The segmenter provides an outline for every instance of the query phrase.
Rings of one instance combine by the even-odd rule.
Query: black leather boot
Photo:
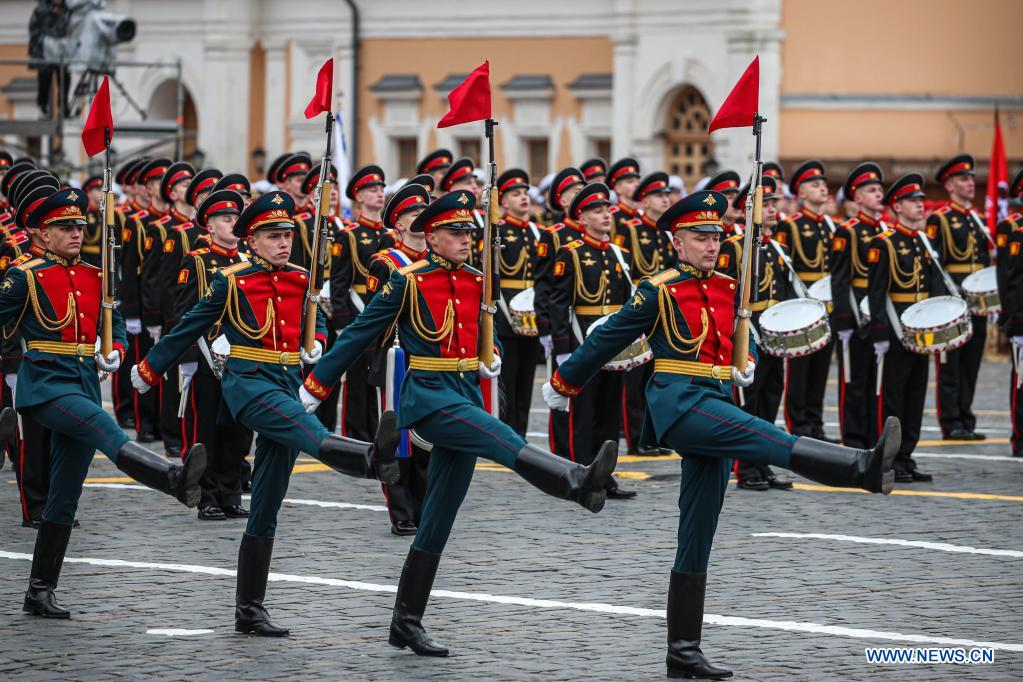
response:
[[[668,678],[690,678],[719,680],[731,677],[733,672],[712,665],[700,649],[707,573],[687,573],[672,570],[670,579],[667,610],[668,650],[666,661]]]
[[[594,513],[600,512],[606,501],[607,487],[617,463],[617,442],[608,440],[603,445],[592,463],[588,466],[583,466],[534,446],[526,445],[517,453],[514,469],[521,477],[540,490],[555,497],[574,501]]]
[[[199,484],[207,465],[207,455],[204,445],[197,443],[190,448],[181,464],[175,464],[133,441],[129,441],[119,450],[116,461],[117,468],[144,485],[172,496],[190,508],[194,508],[200,503],[201,491]]]
[[[46,618],[70,619],[70,611],[59,605],[54,596],[71,532],[73,526],[43,520],[38,531],[33,557],[29,586],[24,599],[23,611],[28,613]]]
[[[0,410],[0,441],[13,441],[15,437],[17,429],[17,415],[14,409],[9,406]],[[0,459],[0,470],[2,468],[4,460]]]
[[[395,455],[400,439],[400,435],[396,427],[396,414],[392,411],[385,411],[380,417],[374,443],[370,444],[365,442],[331,434],[321,444],[317,459],[336,471],[353,477],[375,479],[387,484],[396,483],[400,476],[400,470]]]
[[[873,493],[889,494],[894,487],[895,477],[893,462],[901,444],[901,426],[897,417],[888,417],[880,438],[872,449],[860,450],[801,436],[793,446],[790,459],[790,469],[794,472],[822,484],[839,487],[860,488]]]
[[[448,648],[432,640],[426,632],[421,623],[441,556],[411,547],[403,568],[399,584],[390,627],[389,644],[398,648],[409,647],[416,655],[441,657],[449,655]]]
[[[267,637],[284,637],[290,634],[289,630],[278,625],[270,617],[263,605],[274,541],[273,538],[255,536],[245,533],[240,543],[237,576],[235,623],[235,632]]]

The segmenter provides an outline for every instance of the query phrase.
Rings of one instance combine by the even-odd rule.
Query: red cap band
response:
[[[595,192],[595,193],[582,199],[576,207],[575,215],[577,216],[581,214],[590,204],[603,202],[604,203],[608,203],[608,196],[602,192]]]
[[[424,231],[429,232],[436,228],[456,223],[473,223],[473,217],[471,211],[465,208],[459,208],[435,215],[425,227]]]
[[[721,192],[735,190],[739,189],[739,183],[732,179],[728,179],[706,189]]]
[[[619,177],[625,174],[633,174],[638,175],[638,169],[633,166],[626,166],[616,170],[614,175],[610,179],[612,184],[618,181]]]
[[[152,179],[157,178],[161,176],[166,172],[167,168],[166,166],[161,166],[149,170],[143,177],[143,181],[146,182]]]
[[[813,167],[798,176],[795,180],[795,186],[797,187],[804,182],[817,178],[823,178],[824,176],[820,169]]]
[[[872,171],[868,171],[856,177],[850,184],[851,189],[855,192],[860,186],[874,182],[880,183],[880,178],[876,172]]]
[[[961,162],[961,163],[953,165],[946,169],[942,175],[942,183],[951,176],[960,173],[972,171],[973,169],[971,164],[967,162]]]
[[[500,185],[499,190],[502,193],[506,191],[510,188],[516,185],[528,185],[527,179],[523,176],[514,176],[506,181],[504,184]]]
[[[353,186],[353,190],[358,190],[369,184],[383,184],[383,178],[381,175],[374,173],[370,173],[356,181]]]
[[[914,183],[910,183],[896,190],[893,195],[890,203],[893,203],[898,200],[909,194],[922,191],[921,185]]]
[[[60,206],[48,212],[44,215],[40,226],[46,226],[54,222],[63,220],[80,219],[84,219],[81,209],[76,205]]]
[[[459,180],[468,175],[472,174],[473,170],[470,166],[462,166],[447,178],[447,187],[449,188],[454,182]]]
[[[424,172],[429,172],[440,166],[450,166],[452,159],[449,157],[441,156],[427,162],[423,167]]]
[[[259,214],[247,227],[247,233],[251,236],[255,230],[264,225],[271,223],[289,223],[293,228],[294,222],[289,213],[286,209],[275,209]]]
[[[420,195],[416,195],[408,198],[398,204],[390,213],[391,222],[393,222],[403,213],[409,209],[417,205],[425,203],[425,199]]]
[[[183,180],[188,179],[192,177],[192,173],[186,169],[180,170],[168,180],[167,185],[168,189],[172,187],[177,183]]]

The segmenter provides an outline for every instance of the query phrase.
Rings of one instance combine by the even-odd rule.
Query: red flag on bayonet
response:
[[[315,93],[304,111],[306,119],[311,119],[320,113],[332,111],[333,85],[333,81],[334,65],[333,58],[329,58],[321,67],[317,75]]]
[[[998,222],[1008,214],[1008,172],[1005,148],[997,108],[994,119],[994,136],[990,160],[985,203],[985,218],[990,234],[994,235],[997,231]]]
[[[709,125],[708,134],[719,128],[754,126],[754,118],[759,106],[759,56],[756,56],[739,79]]]
[[[91,157],[104,150],[107,144],[112,140],[114,128],[111,111],[110,99],[107,76],[104,76],[103,81],[97,91],[89,111],[86,122],[82,131],[82,141],[87,155]]]
[[[442,128],[464,123],[491,118],[491,92],[489,80],[489,62],[485,61],[478,67],[458,86],[448,94],[449,112],[438,122],[437,127]]]

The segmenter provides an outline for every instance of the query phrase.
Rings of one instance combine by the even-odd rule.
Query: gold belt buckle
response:
[[[722,373],[723,366],[712,365],[711,374],[712,378],[719,380],[723,380]]]
[[[470,360],[472,359],[466,358],[460,358],[457,363],[457,367],[458,371],[462,372],[469,371],[470,367]]]
[[[285,352],[281,352],[279,358],[279,362],[282,366],[286,366],[287,364],[287,353]]]
[[[92,348],[87,344],[78,344],[76,347],[76,353],[82,356],[91,355]]]

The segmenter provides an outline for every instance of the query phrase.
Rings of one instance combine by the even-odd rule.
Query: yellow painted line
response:
[[[941,440],[919,440],[917,446],[936,447],[966,447],[973,446],[1009,444],[1009,438],[990,438],[983,441],[961,441]]]
[[[620,455],[618,458],[618,463],[630,463],[654,461],[664,461],[679,460],[682,458],[677,454],[674,453],[669,455],[657,456],[627,455]]]
[[[138,483],[134,479],[127,477],[91,477],[85,479],[85,483]]]
[[[614,473],[615,477],[619,478],[637,480],[646,480],[652,476],[646,472],[626,471],[616,471]]]
[[[957,499],[966,499],[1004,501],[1023,502],[1023,496],[1015,496],[980,493],[920,490],[896,489],[890,494],[904,496],[952,498]],[[839,488],[814,484],[794,483],[794,489],[818,492],[837,492],[870,494],[865,491],[847,488]]]

